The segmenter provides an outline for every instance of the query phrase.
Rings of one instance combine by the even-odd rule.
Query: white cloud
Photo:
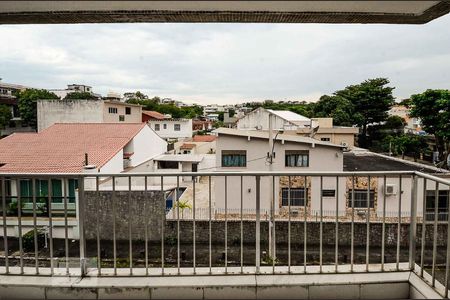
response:
[[[322,95],[372,77],[388,77],[396,88],[395,95],[402,98],[429,88],[448,88],[450,61],[448,51],[450,47],[450,15],[424,25],[338,25],[312,24],[101,24],[0,26],[0,33],[3,43],[0,49],[0,75],[4,81],[45,88],[63,88],[69,83],[82,83],[92,85],[96,91],[105,94],[109,91],[122,92],[140,90],[152,96],[170,97],[192,102],[204,103],[213,102],[218,103],[268,99],[283,100],[291,99],[313,101]]]

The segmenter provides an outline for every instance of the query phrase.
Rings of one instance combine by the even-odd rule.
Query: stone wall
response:
[[[211,221],[212,244],[219,244],[224,243],[225,229],[225,221]],[[307,245],[319,245],[320,237],[320,222],[307,222]],[[193,221],[180,221],[180,242],[188,244],[193,242]],[[209,243],[209,221],[196,221],[196,243]],[[304,238],[304,226],[303,222],[295,221],[291,223],[291,244],[303,244]],[[338,237],[340,246],[351,246],[351,223],[339,223]],[[227,234],[229,243],[240,243],[240,231],[241,225],[240,221],[227,221]],[[366,246],[366,232],[367,228],[365,223],[354,223],[354,246]],[[245,244],[254,244],[256,238],[255,225],[255,221],[243,221],[243,239]],[[335,244],[335,222],[323,222],[323,246]],[[397,242],[397,223],[386,223],[385,236],[385,246],[395,246]],[[381,246],[382,232],[382,223],[375,223],[370,225],[370,245],[377,246]],[[276,239],[278,244],[287,244],[288,240],[288,222],[276,222]],[[165,239],[176,239],[177,233],[177,221],[170,221],[166,222],[165,233]],[[438,224],[438,246],[445,246],[447,241],[447,224]],[[408,247],[409,243],[409,224],[401,224],[400,241],[402,247]],[[268,243],[268,221],[261,221],[261,243]],[[427,225],[426,236],[426,244],[431,245],[433,238],[433,225]],[[417,241],[419,245],[421,241],[421,224],[417,225]]]
[[[97,229],[97,220],[100,225],[100,236],[102,240],[112,240],[113,236],[114,221],[113,214],[113,205],[115,208],[115,215],[116,239],[121,240],[129,240],[129,222],[131,222],[131,231],[133,240],[144,240],[145,236],[145,224],[148,224],[149,240],[157,240],[161,238],[161,226],[165,216],[165,203],[161,200],[163,196],[160,191],[131,191],[130,196],[128,191],[116,191],[113,201],[112,191],[102,191],[98,192],[92,191],[85,191],[85,235],[86,239],[96,239]],[[131,200],[129,206],[129,196]]]

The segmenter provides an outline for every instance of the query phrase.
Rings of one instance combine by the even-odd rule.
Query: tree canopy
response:
[[[353,106],[353,110],[351,115],[352,123],[361,127],[362,131],[361,137],[365,139],[367,131],[367,124],[385,121],[388,116],[388,111],[395,102],[392,92],[394,88],[387,86],[390,81],[386,78],[376,78],[374,79],[369,79],[359,84],[349,86],[342,90],[334,92],[334,95],[341,97],[349,101]]]
[[[12,115],[10,107],[6,105],[2,104],[0,104],[0,129],[5,128],[9,123],[12,117]]]
[[[67,100],[71,100],[69,99],[75,100],[79,99],[79,100],[83,99],[90,100],[94,100],[99,98],[88,92],[73,92],[67,94],[64,99]]]
[[[149,98],[145,95],[139,92],[134,93],[138,94],[139,98],[135,98],[127,100],[126,102],[132,104],[137,104],[142,105],[144,110],[148,110],[155,111],[159,112],[163,114],[170,114],[174,118],[195,118],[201,116],[203,113],[203,107],[196,105],[182,107],[178,107],[173,104],[164,104],[160,103],[161,99],[158,97]]]
[[[410,115],[421,119],[422,128],[428,133],[434,135],[436,139],[436,144],[440,160],[445,160],[446,156],[445,150],[449,148],[450,136],[450,90],[437,89],[435,90],[429,89],[420,94],[411,95],[411,110]]]
[[[59,97],[53,93],[43,89],[26,89],[15,94],[18,100],[18,104],[19,112],[24,124],[36,128],[37,126],[37,103],[36,105],[37,100],[44,100],[59,99]]]

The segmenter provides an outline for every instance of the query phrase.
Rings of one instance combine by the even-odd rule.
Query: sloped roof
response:
[[[230,135],[234,136],[255,138],[264,139],[269,139],[269,131],[249,130],[241,130],[229,128],[225,128],[221,127],[213,131],[214,133],[225,135]],[[312,138],[291,134],[278,134],[275,141],[286,141],[291,142],[304,143],[314,145],[328,146],[331,147],[344,148],[343,146],[335,144],[329,142],[321,141]]]
[[[147,125],[143,123],[57,123],[38,133],[15,133],[5,138],[0,140],[0,173],[80,173],[83,169],[85,156],[87,152],[89,164],[100,168],[111,159]]]
[[[192,142],[212,142],[216,140],[217,138],[217,136],[211,135],[196,135],[192,138]]]
[[[165,118],[164,114],[158,113],[160,112],[152,111],[143,110],[142,113],[143,114],[148,116],[154,119],[161,120],[165,119]]]
[[[192,149],[197,146],[195,144],[187,143],[183,143],[180,147],[180,149]]]
[[[310,119],[308,118],[298,114],[291,111],[285,110],[277,110],[267,109],[267,111],[277,116],[290,122],[308,121],[309,123]]]

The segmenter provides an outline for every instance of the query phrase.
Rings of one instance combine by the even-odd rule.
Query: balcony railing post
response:
[[[256,245],[255,261],[256,273],[260,273],[260,180],[260,176],[256,176],[256,224],[255,247]]]
[[[410,239],[409,243],[410,247],[409,252],[409,266],[410,270],[414,270],[416,251],[416,241],[417,229],[416,225],[417,219],[417,189],[418,179],[416,175],[412,175],[411,198],[410,221]]]
[[[86,275],[86,248],[85,241],[84,218],[85,211],[84,206],[85,197],[84,188],[84,177],[80,176],[79,179],[78,189],[79,195],[79,209],[78,213],[79,231],[79,235],[80,257],[80,267],[81,275],[82,277]]]

